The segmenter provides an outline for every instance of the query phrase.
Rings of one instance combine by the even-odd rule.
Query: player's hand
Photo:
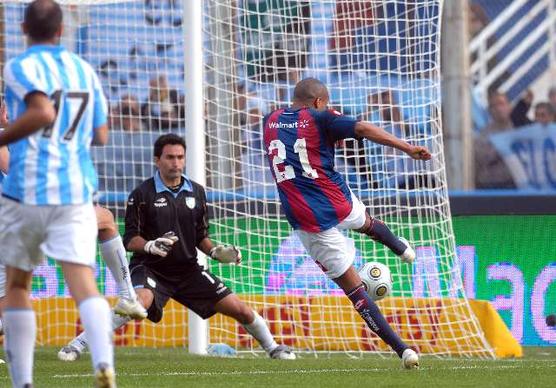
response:
[[[161,237],[154,240],[147,241],[144,247],[144,251],[147,253],[163,257],[166,257],[168,253],[172,248],[172,246],[180,239],[171,231],[166,233]]]
[[[430,152],[426,147],[420,146],[411,146],[411,147],[407,152],[408,155],[412,158],[418,160],[430,160],[432,156]]]
[[[226,245],[228,246],[221,245],[217,245],[210,250],[209,254],[211,258],[218,261],[222,263],[234,263],[239,265],[241,262],[241,253],[238,248],[232,245]]]

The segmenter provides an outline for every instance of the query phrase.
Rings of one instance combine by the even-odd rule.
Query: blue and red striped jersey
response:
[[[267,151],[270,167],[276,182],[282,206],[288,220],[294,229],[300,229],[310,232],[320,232],[336,226],[348,216],[352,209],[351,193],[344,179],[334,168],[334,144],[339,140],[347,138],[355,138],[355,125],[358,120],[333,110],[319,111],[307,108],[287,108],[276,110],[264,118],[264,143]]]

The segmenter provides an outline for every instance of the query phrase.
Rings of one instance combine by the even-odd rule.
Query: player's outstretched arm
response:
[[[367,139],[379,144],[396,148],[404,152],[414,159],[421,160],[428,160],[432,157],[429,151],[426,147],[412,145],[380,128],[367,121],[356,122],[355,131],[356,136]]]
[[[12,143],[28,136],[48,125],[53,123],[56,118],[56,112],[49,98],[44,93],[32,93],[26,97],[27,108],[23,114],[3,131],[0,134],[0,147]]]

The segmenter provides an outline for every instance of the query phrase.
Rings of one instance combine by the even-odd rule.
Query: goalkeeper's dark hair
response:
[[[28,5],[25,9],[24,16],[24,23],[27,35],[35,42],[43,42],[54,38],[61,28],[63,19],[63,13],[59,4],[52,0],[35,0]]]
[[[172,133],[168,134],[165,134],[158,137],[154,144],[153,151],[155,157],[160,158],[162,154],[163,148],[167,145],[181,145],[186,151],[186,145],[185,141],[182,137]]]
[[[318,98],[323,98],[328,96],[328,91],[326,86],[319,80],[315,78],[307,78],[298,82],[295,87],[294,91],[293,100],[299,102],[303,103],[307,102],[311,102]]]

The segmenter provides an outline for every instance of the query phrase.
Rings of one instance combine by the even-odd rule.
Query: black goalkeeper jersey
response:
[[[168,189],[157,191],[154,176],[140,184],[129,196],[125,216],[125,231],[123,239],[126,247],[134,236],[140,236],[148,241],[159,237],[172,230],[179,238],[166,257],[162,257],[144,252],[134,252],[130,264],[131,271],[137,264],[146,266],[158,274],[170,280],[175,279],[181,279],[192,271],[199,271],[200,267],[197,262],[197,246],[208,234],[208,222],[205,191],[201,185],[189,180],[191,190],[183,189],[176,194]],[[185,186],[189,188],[189,183]]]

